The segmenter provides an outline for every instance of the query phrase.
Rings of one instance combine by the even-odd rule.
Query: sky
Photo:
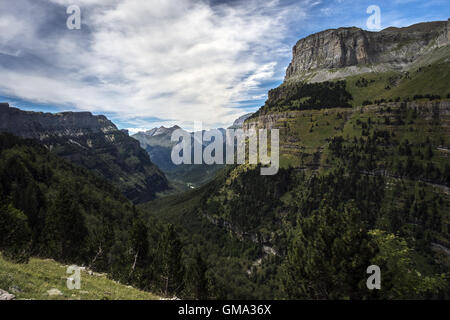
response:
[[[402,27],[425,21],[447,20],[450,16],[449,0],[375,0],[363,1],[341,0],[234,0],[228,1],[208,0],[0,0],[0,101],[25,110],[50,112],[71,111],[90,111],[94,114],[104,114],[122,129],[128,129],[132,133],[162,126],[178,125],[191,130],[195,121],[202,121],[204,128],[228,127],[237,118],[243,114],[256,111],[266,101],[268,90],[281,84],[292,55],[292,47],[300,39],[310,34],[331,28],[356,26],[367,30],[368,6],[375,5],[381,9],[381,29],[391,26]],[[69,29],[67,8],[72,5],[80,7],[81,29]]]

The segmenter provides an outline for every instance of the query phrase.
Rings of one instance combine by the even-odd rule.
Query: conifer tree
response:
[[[163,292],[166,296],[172,294],[178,294],[183,288],[184,268],[182,262],[182,245],[177,233],[173,225],[169,224],[165,229],[162,236],[159,248],[159,254],[161,263],[160,268],[161,268],[162,288]]]
[[[30,255],[31,231],[28,225],[26,215],[21,211],[15,208],[10,204],[2,204],[0,207],[0,249],[6,257],[16,262],[27,262]]]

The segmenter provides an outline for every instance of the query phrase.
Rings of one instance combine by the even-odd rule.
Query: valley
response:
[[[136,298],[175,297],[186,299],[445,299],[450,298],[450,85],[450,57],[447,21],[416,24],[406,28],[388,28],[379,32],[369,32],[356,28],[342,28],[323,31],[299,40],[293,49],[293,56],[283,84],[269,91],[267,101],[255,112],[237,119],[231,128],[256,129],[278,129],[280,133],[280,169],[275,176],[260,175],[261,164],[207,165],[174,165],[169,157],[174,144],[170,139],[172,132],[180,127],[159,127],[130,136],[104,117],[85,113],[66,113],[50,114],[26,112],[5,104],[0,105],[0,204],[0,268],[27,270],[18,263],[46,264],[35,257],[87,266],[97,272],[103,272],[116,281],[153,293],[134,292]],[[382,271],[382,290],[368,290],[366,286],[366,268],[376,264]],[[25,286],[22,274],[12,279],[0,272],[0,287]],[[104,289],[88,297],[96,299],[105,296]],[[34,297],[34,293],[24,293],[20,298]]]

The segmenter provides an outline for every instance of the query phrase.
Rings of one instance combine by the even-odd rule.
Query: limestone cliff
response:
[[[372,32],[353,27],[347,28],[331,29],[316,33],[298,41],[293,48],[293,58],[287,69],[285,80],[305,80],[311,82],[318,82],[351,75],[373,71],[400,70],[406,69],[413,64],[421,57],[435,49],[449,44],[448,21],[437,21],[418,24],[403,28],[390,27],[379,32]]]

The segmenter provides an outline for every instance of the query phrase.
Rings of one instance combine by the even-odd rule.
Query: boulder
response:
[[[8,292],[1,289],[0,290],[0,300],[13,300],[15,299],[15,295],[11,294]]]

